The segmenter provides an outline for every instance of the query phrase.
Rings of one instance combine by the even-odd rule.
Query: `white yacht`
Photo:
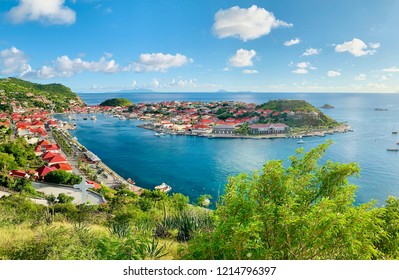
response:
[[[170,186],[163,182],[161,185],[155,186],[155,189],[158,190],[165,192],[168,192],[172,190],[172,188]]]

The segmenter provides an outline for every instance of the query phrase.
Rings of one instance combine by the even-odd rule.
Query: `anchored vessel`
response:
[[[155,187],[156,190],[159,190],[164,192],[168,192],[172,190],[172,188],[170,186],[163,182],[162,184]]]

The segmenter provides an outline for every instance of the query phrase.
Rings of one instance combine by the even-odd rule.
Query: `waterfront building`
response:
[[[212,133],[215,134],[234,134],[235,126],[233,125],[217,125],[213,127],[212,128]]]
[[[274,134],[283,133],[287,132],[289,128],[287,125],[279,123],[275,124],[253,124],[249,126],[251,131],[251,134]]]

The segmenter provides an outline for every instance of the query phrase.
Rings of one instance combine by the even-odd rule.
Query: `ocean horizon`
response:
[[[98,114],[96,121],[77,119],[77,129],[70,132],[84,145],[124,178],[132,178],[139,186],[150,189],[164,182],[173,187],[172,192],[179,192],[189,196],[191,202],[195,202],[196,198],[202,194],[211,194],[214,202],[222,194],[229,176],[245,173],[251,174],[262,167],[269,160],[283,160],[285,165],[289,164],[288,157],[294,154],[296,149],[300,148],[295,139],[210,139],[201,137],[170,135],[161,138],[155,137],[153,131],[137,128],[138,120],[120,120],[108,115]],[[395,147],[399,137],[392,134],[392,129],[399,129],[398,113],[399,109],[399,99],[396,94],[326,93],[255,93],[251,92],[181,93],[117,93],[80,93],[79,96],[89,105],[96,105],[109,98],[124,97],[135,103],[146,102],[177,101],[221,101],[228,100],[259,104],[275,99],[299,99],[307,101],[339,122],[346,122],[353,128],[354,132],[306,138],[303,147],[306,151],[330,139],[334,142],[327,151],[321,162],[328,160],[346,163],[357,162],[361,168],[360,177],[350,178],[350,182],[358,186],[356,203],[364,203],[374,198],[381,206],[389,195],[399,196],[399,181],[397,177],[399,168],[398,153],[388,152],[386,148]],[[332,104],[335,109],[321,109],[324,104]],[[387,109],[387,111],[376,111],[375,108]]]

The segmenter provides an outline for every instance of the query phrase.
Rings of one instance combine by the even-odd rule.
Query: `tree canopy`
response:
[[[122,107],[131,106],[133,104],[130,100],[123,98],[112,98],[114,99],[110,99],[106,100],[99,105],[102,106],[118,106]]]
[[[190,245],[190,258],[197,259],[374,259],[383,256],[378,244],[384,235],[384,224],[380,217],[384,210],[375,206],[375,202],[355,205],[354,201],[356,186],[348,183],[348,177],[359,174],[360,168],[354,163],[339,163],[328,161],[319,167],[318,162],[330,144],[329,141],[306,153],[301,149],[297,150],[297,155],[290,157],[291,166],[284,168],[282,160],[275,160],[267,162],[260,173],[256,172],[251,176],[243,174],[230,178],[226,188],[226,192],[217,208],[215,215],[216,225],[214,230],[200,234]],[[391,242],[397,244],[398,231],[395,227],[395,240]],[[398,209],[397,204],[391,203],[393,209]]]

